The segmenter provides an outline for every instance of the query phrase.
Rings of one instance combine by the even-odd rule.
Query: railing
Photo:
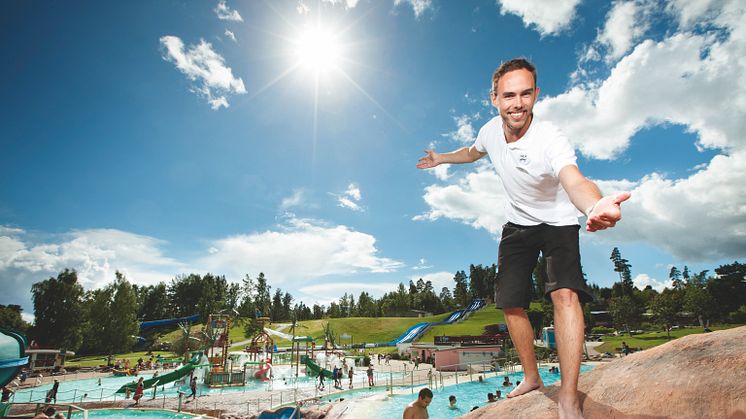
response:
[[[9,415],[30,415],[35,416],[42,412],[49,407],[52,407],[57,413],[66,412],[66,417],[68,418],[72,417],[73,412],[78,412],[82,413],[82,419],[88,419],[87,410],[73,404],[61,403],[57,404],[37,403],[12,403],[10,409],[7,413]]]

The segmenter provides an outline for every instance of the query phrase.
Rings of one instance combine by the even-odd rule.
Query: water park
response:
[[[29,344],[21,334],[4,331],[1,346],[3,385],[14,389],[0,413],[9,417],[30,417],[51,408],[70,417],[171,417],[218,416],[274,418],[299,417],[301,410],[317,409],[339,400],[368,400],[374,403],[384,403],[384,411],[400,411],[419,387],[428,386],[439,394],[452,394],[472,406],[486,403],[473,391],[476,384],[497,389],[505,376],[513,383],[520,380],[520,366],[512,357],[505,329],[490,337],[438,336],[433,345],[417,342],[429,329],[447,327],[464,321],[485,307],[484,300],[476,299],[465,308],[440,316],[440,320],[418,322],[404,330],[395,338],[385,342],[341,343],[329,325],[319,337],[300,335],[298,324],[273,326],[269,318],[258,313],[253,320],[256,331],[250,340],[235,343],[229,338],[236,319],[225,313],[210,314],[197,333],[189,332],[192,322],[199,322],[198,316],[140,322],[140,332],[145,335],[155,329],[174,327],[187,331],[185,351],[181,356],[146,353],[136,361],[114,360],[108,365],[67,371],[65,361],[59,350],[46,350],[56,354],[55,362],[42,362],[37,365],[29,365]],[[547,383],[557,379],[547,365],[541,369]],[[445,415],[432,417],[454,417],[458,410],[451,410]]]

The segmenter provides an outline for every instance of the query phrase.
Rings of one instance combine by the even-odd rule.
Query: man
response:
[[[507,396],[515,397],[542,387],[533,348],[533,332],[525,310],[529,307],[531,275],[540,251],[547,262],[547,280],[544,297],[553,302],[555,326],[562,376],[558,404],[560,418],[582,418],[577,388],[584,333],[584,321],[580,303],[593,300],[580,270],[578,209],[587,216],[586,231],[593,232],[613,227],[621,218],[620,204],[631,196],[626,192],[604,198],[595,184],[584,177],[577,167],[575,154],[567,139],[553,124],[535,118],[532,109],[539,95],[535,67],[525,59],[513,59],[501,65],[492,76],[491,101],[501,114],[482,126],[474,144],[449,153],[438,153],[432,150],[424,150],[428,154],[419,160],[417,168],[426,169],[449,163],[471,163],[489,154],[507,195],[506,210],[507,223],[503,227],[498,253],[498,274],[496,288],[496,305],[504,311],[510,334],[524,369],[525,380]]]
[[[429,416],[427,409],[433,398],[433,392],[428,388],[424,388],[418,392],[418,399],[408,404],[403,413],[403,419],[427,419]]]

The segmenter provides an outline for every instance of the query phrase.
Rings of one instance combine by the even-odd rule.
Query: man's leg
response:
[[[561,385],[558,402],[560,418],[583,418],[577,393],[578,379],[583,350],[584,336],[584,318],[577,292],[568,288],[561,288],[550,293],[554,307],[554,320],[558,353],[561,371]]]
[[[532,327],[524,309],[520,307],[516,308],[503,308],[511,339],[517,351],[522,365],[525,378],[520,385],[507,395],[508,398],[515,397],[544,386],[539,375],[534,349],[534,337]]]

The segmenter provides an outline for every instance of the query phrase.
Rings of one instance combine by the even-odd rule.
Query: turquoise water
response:
[[[138,377],[151,378],[153,374],[141,374],[137,377],[129,376],[121,377],[110,376],[101,378],[101,385],[97,384],[100,379],[62,380],[68,377],[60,377],[60,384],[57,396],[57,402],[64,403],[88,402],[103,400],[123,400],[124,394],[114,394],[122,385],[137,381]],[[275,378],[272,383],[250,378],[244,387],[211,388],[200,384],[198,388],[198,396],[217,394],[272,390],[277,391],[298,388],[313,388],[317,382],[315,378],[306,377],[302,372],[300,377],[294,378],[294,370],[289,366],[275,366],[274,371]],[[51,383],[36,387],[17,390],[12,401],[22,403],[43,402],[47,391],[52,387]],[[164,397],[171,398],[178,397],[179,392],[191,393],[187,384],[170,383],[158,387],[156,394],[157,399]],[[357,368],[354,377],[356,385],[366,380],[364,368]],[[152,397],[154,389],[147,389],[144,396],[146,399]],[[394,372],[390,375],[396,378],[401,376],[403,372]],[[331,387],[332,383],[327,379],[327,387]],[[381,377],[390,377],[389,373],[385,373]],[[346,377],[342,382],[347,383]]]
[[[164,419],[168,418],[173,419],[196,419],[204,417],[201,416],[183,413],[178,413],[170,411],[154,410],[124,409],[99,409],[97,410],[88,410],[88,418],[93,419],[126,419],[133,418]],[[81,412],[77,412],[72,415],[72,418],[78,419],[83,418],[83,414]]]
[[[499,389],[502,393],[502,400],[516,386],[502,387],[504,376],[490,377],[482,382],[475,381],[447,386],[442,389],[433,390],[434,396],[428,409],[430,419],[440,419],[455,418],[470,412],[475,405],[481,407],[487,404],[487,393],[494,393]],[[406,406],[411,402],[417,399],[417,388],[413,394],[397,395],[388,398],[380,410],[375,413],[375,417],[390,418],[401,417]],[[540,369],[540,375],[545,385],[550,385],[560,380],[560,375],[556,373],[549,373],[547,369]],[[523,380],[523,372],[509,374],[510,380],[514,385],[517,380]],[[448,399],[451,394],[457,397],[457,409],[450,409]],[[581,365],[581,372],[592,370],[592,366]]]

